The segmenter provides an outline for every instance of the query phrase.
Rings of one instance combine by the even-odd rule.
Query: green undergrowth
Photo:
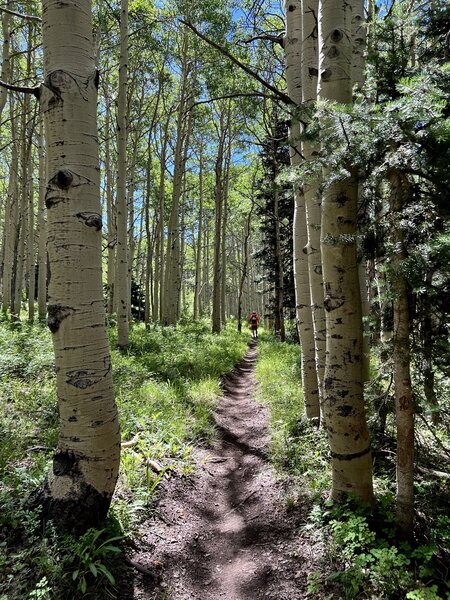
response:
[[[55,388],[55,375],[51,335],[45,325],[12,324],[4,320],[0,324],[0,507],[0,600],[79,598],[118,598],[116,577],[122,537],[132,537],[141,518],[151,507],[159,485],[164,477],[185,476],[192,468],[192,451],[194,446],[208,443],[214,431],[213,412],[221,392],[220,377],[234,368],[247,349],[248,335],[238,334],[233,323],[221,335],[211,335],[208,323],[187,324],[176,328],[153,328],[147,331],[137,324],[130,330],[130,346],[126,351],[112,350],[114,384],[123,440],[127,443],[123,449],[117,492],[104,530],[90,530],[81,538],[58,534],[49,524],[43,533],[39,528],[39,511],[26,510],[26,501],[30,493],[38,487],[50,465],[58,434],[58,419]],[[113,348],[116,334],[111,329],[110,335]]]
[[[258,344],[258,360],[256,368],[259,400],[270,408],[271,458],[276,467],[288,480],[286,503],[293,509],[298,506],[303,515],[307,515],[306,522],[297,532],[300,547],[310,547],[315,566],[308,574],[306,597],[316,600],[354,600],[367,598],[373,600],[437,600],[450,598],[448,583],[448,549],[450,545],[450,519],[447,513],[447,503],[434,511],[434,516],[418,534],[413,543],[402,542],[398,537],[397,521],[394,513],[395,501],[395,471],[389,470],[375,460],[375,485],[377,500],[375,510],[352,502],[336,505],[328,499],[331,482],[328,445],[324,428],[319,429],[306,421],[301,388],[300,349],[296,344],[284,343],[269,335],[261,335]],[[425,512],[430,509],[430,485],[424,487],[418,478],[416,489],[417,504]]]
[[[264,335],[259,338],[258,347],[258,359],[256,369],[256,376],[258,383],[258,393],[260,401],[268,404],[270,410],[271,454],[274,464],[280,469],[298,478],[299,486],[308,495],[315,496],[321,494],[330,485],[330,473],[328,464],[326,436],[324,431],[309,423],[305,417],[301,382],[300,359],[300,349],[297,344],[286,342],[282,343],[273,336]],[[307,481],[307,486],[302,485]]]

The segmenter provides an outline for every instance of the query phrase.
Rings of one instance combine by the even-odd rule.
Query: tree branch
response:
[[[241,43],[245,43],[246,44],[254,42],[252,41],[261,40],[270,41],[283,47],[284,47],[284,40],[283,36],[276,36],[268,34],[264,34],[262,35],[258,35],[248,39],[242,40],[241,39]]]
[[[42,21],[43,20],[39,17],[34,15],[23,14],[3,7],[0,7],[0,12],[3,12],[13,16],[19,17],[26,20],[33,21],[41,23]]]
[[[275,100],[279,100],[274,95],[267,94],[260,92],[255,91],[253,92],[243,93],[236,92],[223,95],[202,100],[197,101],[192,104],[190,108],[199,105],[208,103],[213,102],[217,100],[233,98],[248,97],[260,97]]]
[[[282,92],[274,86],[260,77],[257,73],[241,62],[227,50],[212,40],[207,37],[202,33],[189,21],[181,20],[181,22],[194,32],[198,37],[221,53],[226,57],[234,64],[260,83],[267,89],[271,91],[274,95],[286,104],[290,106],[295,105],[295,102],[286,94]]]
[[[7,83],[0,80],[0,87],[2,87],[11,91],[15,91],[17,92],[33,94],[36,98],[39,98],[40,92],[40,86],[34,87],[30,87],[18,86],[10,84]]]

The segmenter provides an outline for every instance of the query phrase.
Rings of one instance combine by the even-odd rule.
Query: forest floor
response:
[[[254,374],[258,346],[252,341],[242,363],[223,381],[224,395],[215,414],[217,434],[211,448],[195,450],[196,465],[192,475],[185,477],[170,477],[161,484],[157,506],[150,520],[144,522],[129,563],[147,572],[130,571],[121,583],[120,596],[121,600],[153,600],[165,598],[172,600],[255,600],[259,599],[296,600],[306,598],[307,573],[313,569],[322,550],[317,546],[306,545],[299,535],[299,528],[305,521],[307,510],[298,505],[290,507],[286,497],[286,482],[276,476],[268,460],[269,433],[267,408],[255,401],[254,394],[256,384]]]

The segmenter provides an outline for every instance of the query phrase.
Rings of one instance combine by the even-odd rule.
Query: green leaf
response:
[[[94,576],[95,577],[97,577],[98,573],[97,569],[94,563],[90,563],[89,566],[89,568],[91,572]]]

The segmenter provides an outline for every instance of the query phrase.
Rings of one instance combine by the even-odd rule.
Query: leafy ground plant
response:
[[[112,352],[115,389],[124,441],[120,478],[106,531],[91,531],[81,538],[60,534],[48,526],[42,533],[38,512],[27,511],[26,498],[38,487],[50,465],[57,438],[58,421],[51,335],[44,325],[11,324],[4,320],[0,325],[0,506],[0,600],[80,598],[115,598],[114,581],[117,572],[116,549],[122,545],[117,536],[131,537],[144,513],[149,510],[162,477],[188,473],[192,467],[192,445],[207,443],[214,431],[212,414],[221,393],[220,378],[241,359],[247,347],[248,336],[239,334],[233,326],[219,335],[212,335],[206,323],[187,324],[176,329],[156,327],[148,331],[137,325],[132,329],[129,350]],[[111,340],[114,348],[115,333],[111,330]],[[155,463],[159,466],[157,472],[151,467]]]

